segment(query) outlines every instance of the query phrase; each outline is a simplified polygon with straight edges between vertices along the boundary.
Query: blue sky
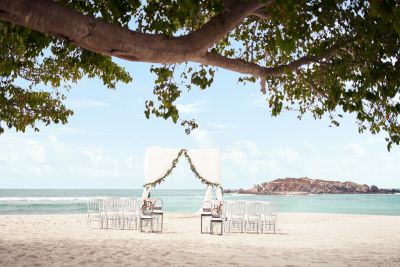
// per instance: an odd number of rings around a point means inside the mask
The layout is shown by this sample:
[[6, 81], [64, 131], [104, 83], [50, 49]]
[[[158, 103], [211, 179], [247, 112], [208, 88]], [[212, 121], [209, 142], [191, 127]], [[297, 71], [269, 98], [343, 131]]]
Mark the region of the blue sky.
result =
[[[315, 120], [309, 115], [298, 121], [296, 112], [285, 112], [278, 117], [272, 117], [258, 84], [237, 84], [238, 74], [219, 69], [212, 87], [203, 91], [196, 89], [184, 94], [179, 101], [181, 116], [188, 119], [195, 118], [200, 127], [188, 137], [181, 126], [156, 118], [144, 119], [144, 101], [153, 98], [152, 93], [154, 76], [149, 72], [150, 64], [129, 62], [116, 60], [132, 74], [133, 82], [129, 84], [119, 84], [115, 91], [109, 90], [98, 80], [83, 79], [67, 93], [67, 105], [75, 111], [68, 124], [42, 127], [40, 132], [16, 133], [10, 130], [0, 137], [0, 188], [141, 188], [143, 182], [143, 160], [145, 148], [149, 146], [192, 148], [220, 148], [222, 155], [222, 181], [224, 188], [248, 188], [254, 184], [282, 177], [308, 177], [373, 184], [383, 187], [400, 187], [400, 147], [394, 147], [390, 153], [386, 150], [384, 135], [358, 134], [354, 117], [347, 115], [338, 128], [329, 126], [329, 119]], [[205, 188], [191, 172], [184, 158], [160, 188]]]

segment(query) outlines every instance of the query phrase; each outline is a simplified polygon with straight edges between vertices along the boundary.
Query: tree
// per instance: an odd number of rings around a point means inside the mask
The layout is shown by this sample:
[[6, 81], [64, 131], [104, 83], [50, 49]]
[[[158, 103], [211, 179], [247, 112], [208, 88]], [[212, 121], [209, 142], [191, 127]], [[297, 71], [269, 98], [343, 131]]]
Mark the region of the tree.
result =
[[[28, 126], [36, 127], [37, 121], [66, 123], [72, 111], [64, 106], [59, 88], [81, 79], [84, 75], [101, 78], [107, 87], [114, 88], [117, 81], [129, 82], [132, 78], [125, 70], [114, 63], [110, 58], [117, 57], [131, 61], [159, 63], [150, 69], [157, 76], [153, 93], [158, 101], [146, 100], [145, 116], [153, 115], [178, 122], [187, 127], [188, 132], [197, 126], [194, 120], [181, 120], [174, 102], [179, 98], [182, 88], [189, 90], [194, 86], [205, 89], [212, 84], [216, 68], [222, 68], [243, 74], [242, 82], [259, 82], [274, 117], [286, 109], [298, 110], [300, 118], [305, 112], [310, 112], [317, 118], [328, 115], [333, 125], [339, 125], [338, 119], [345, 113], [355, 113], [360, 133], [368, 129], [374, 134], [384, 130], [387, 134], [388, 148], [400, 142], [399, 116], [400, 112], [399, 90], [400, 86], [400, 10], [398, 1], [359, 0], [347, 1], [313, 0], [162, 0], [107, 0], [82, 1], [78, 0], [2, 0], [0, 4], [1, 36], [0, 89], [0, 120], [6, 123], [8, 127], [23, 131]], [[42, 92], [37, 90], [42, 84], [54, 86], [56, 92]], [[27, 88], [19, 88], [14, 82], [23, 79], [31, 82]]]

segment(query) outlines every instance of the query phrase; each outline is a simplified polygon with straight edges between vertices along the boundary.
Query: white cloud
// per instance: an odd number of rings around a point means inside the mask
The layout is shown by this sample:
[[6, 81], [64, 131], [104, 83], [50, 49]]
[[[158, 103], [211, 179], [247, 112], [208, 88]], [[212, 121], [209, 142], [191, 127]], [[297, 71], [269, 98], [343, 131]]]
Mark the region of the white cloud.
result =
[[[142, 185], [141, 177], [143, 176], [142, 155], [136, 154], [132, 155], [131, 151], [124, 153], [113, 153], [103, 148], [91, 145], [78, 145], [74, 143], [66, 142], [52, 134], [46, 136], [42, 135], [38, 135], [36, 137], [26, 137], [20, 134], [15, 135], [3, 136], [0, 139], [0, 188], [28, 188], [32, 187], [49, 188], [108, 188], [125, 187], [138, 188]], [[135, 183], [135, 177], [139, 180]]]
[[225, 180], [229, 187], [234, 187], [251, 186], [253, 183], [265, 181], [269, 178], [276, 177], [282, 170], [282, 162], [269, 151], [267, 152], [260, 149], [255, 142], [248, 140], [241, 140], [223, 150], [222, 159], [222, 173]]
[[283, 159], [285, 159], [289, 162], [293, 162], [297, 161], [301, 159], [299, 152], [289, 147], [281, 147], [277, 150], [276, 155]]
[[215, 143], [210, 133], [206, 130], [201, 128], [198, 128], [191, 132], [190, 136], [200, 148], [204, 148], [208, 147], [208, 148], [216, 146], [215, 145]]
[[[260, 183], [271, 179], [289, 177], [300, 177], [307, 176], [311, 178], [317, 178], [344, 181], [353, 181], [359, 183], [365, 183], [369, 185], [375, 184], [379, 187], [400, 187], [400, 177], [399, 173], [400, 165], [400, 154], [398, 151], [389, 153], [367, 153], [367, 143], [355, 142], [350, 142], [334, 147], [316, 147], [306, 142], [300, 143], [300, 146], [286, 146], [276, 145], [264, 147], [260, 147], [257, 143], [250, 140], [241, 140], [223, 149], [222, 160], [222, 173], [223, 181], [227, 187], [235, 188], [242, 187], [250, 187], [255, 183]], [[397, 185], [392, 181], [399, 181]]]
[[180, 113], [185, 114], [194, 114], [204, 112], [210, 110], [206, 108], [207, 104], [207, 102], [205, 101], [195, 101], [195, 102], [187, 104], [177, 104], [176, 106]]
[[[399, 187], [392, 183], [397, 180], [400, 180], [399, 169], [400, 155], [397, 151], [393, 153], [382, 151], [382, 153], [367, 153], [367, 151], [375, 151], [367, 139], [366, 143], [353, 141], [346, 143], [334, 149], [325, 150], [320, 148], [303, 160], [304, 168], [308, 168], [308, 175], [312, 178], [321, 178], [345, 181], [346, 180], [353, 181], [359, 183], [365, 183], [369, 185], [375, 184], [381, 187]], [[385, 149], [381, 144], [375, 144], [380, 148]]]
[[363, 157], [365, 155], [365, 151], [363, 147], [360, 144], [352, 142], [350, 142], [345, 145], [344, 150], [345, 152], [350, 154], [354, 156], [361, 157]]
[[[360, 183], [375, 184], [379, 187], [400, 187], [400, 179], [399, 170], [400, 154], [398, 149], [388, 153], [381, 144], [371, 144], [367, 141], [363, 142], [352, 141], [333, 146], [321, 146], [301, 140], [296, 144], [288, 145], [276, 144], [272, 142], [262, 143], [247, 139], [243, 139], [221, 147], [222, 157], [221, 165], [222, 169], [222, 180], [224, 187], [229, 188], [250, 187], [254, 184], [282, 177], [298, 177], [307, 176], [311, 178], [318, 178], [344, 181], [348, 180]], [[56, 134], [44, 135], [7, 134], [0, 137], [0, 187], [15, 187], [25, 188], [29, 187], [90, 188], [123, 188], [128, 186], [139, 188], [143, 182], [143, 151], [135, 152], [131, 149], [117, 152], [107, 145], [85, 144], [80, 144], [73, 141], [66, 141], [65, 136]], [[166, 185], [173, 188], [184, 183], [185, 188], [199, 185], [195, 179], [187, 178], [192, 175], [186, 163], [183, 159]], [[218, 147], [218, 139], [205, 129], [196, 129], [189, 137], [199, 148]]]
[[94, 163], [96, 163], [101, 162], [104, 158], [103, 152], [99, 149], [95, 148], [87, 148], [82, 150], [82, 154], [88, 158], [88, 159]]
[[36, 141], [24, 137], [18, 138], [18, 143], [16, 143], [16, 138], [2, 136], [0, 139], [0, 160], [6, 163], [13, 162], [44, 162], [46, 159], [47, 150], [43, 145]]

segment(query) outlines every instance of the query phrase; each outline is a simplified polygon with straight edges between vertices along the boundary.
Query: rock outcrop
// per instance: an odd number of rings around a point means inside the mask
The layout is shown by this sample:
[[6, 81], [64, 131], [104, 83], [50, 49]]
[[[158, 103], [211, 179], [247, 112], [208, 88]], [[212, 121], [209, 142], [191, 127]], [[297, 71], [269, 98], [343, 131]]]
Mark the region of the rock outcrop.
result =
[[390, 189], [380, 189], [374, 185], [370, 187], [365, 184], [359, 184], [352, 182], [328, 181], [330, 180], [312, 179], [305, 177], [301, 178], [288, 178], [278, 179], [260, 184], [256, 185], [249, 189], [229, 190], [223, 191], [226, 193], [253, 194], [356, 194], [379, 193], [400, 193], [400, 190]]

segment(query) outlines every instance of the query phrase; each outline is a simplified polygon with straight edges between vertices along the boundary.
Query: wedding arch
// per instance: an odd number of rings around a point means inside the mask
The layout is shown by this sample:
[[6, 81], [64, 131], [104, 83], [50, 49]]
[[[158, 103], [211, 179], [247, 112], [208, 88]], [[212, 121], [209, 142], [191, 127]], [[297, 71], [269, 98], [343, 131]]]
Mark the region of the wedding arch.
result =
[[144, 175], [146, 182], [143, 187], [144, 187], [142, 198], [146, 198], [149, 194], [150, 190], [165, 180], [172, 172], [178, 162], [179, 158], [183, 155], [188, 160], [191, 170], [201, 182], [207, 185], [204, 201], [211, 201], [212, 188], [216, 188], [216, 197], [218, 200], [222, 200], [222, 190], [220, 172], [220, 153], [219, 149], [177, 149], [154, 147], [150, 147], [146, 149], [144, 161]]

